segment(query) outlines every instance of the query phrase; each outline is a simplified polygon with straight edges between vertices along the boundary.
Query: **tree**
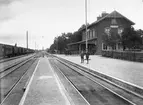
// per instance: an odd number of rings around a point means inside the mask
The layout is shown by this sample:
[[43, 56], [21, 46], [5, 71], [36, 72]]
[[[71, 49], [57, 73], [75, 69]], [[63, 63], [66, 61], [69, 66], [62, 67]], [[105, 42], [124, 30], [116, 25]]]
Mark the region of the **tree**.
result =
[[49, 51], [55, 52], [54, 51], [58, 50], [58, 52], [63, 53], [67, 50], [67, 45], [70, 43], [74, 43], [82, 40], [82, 32], [79, 30], [81, 29], [85, 28], [85, 25], [83, 25], [77, 30], [79, 31], [76, 31], [72, 33], [71, 32], [65, 33], [61, 33], [61, 35], [57, 37], [55, 37], [54, 42], [50, 47]]
[[71, 44], [72, 43], [77, 42], [82, 40], [82, 33], [79, 31], [77, 31], [73, 33], [70, 39]]
[[115, 33], [117, 32], [111, 31], [108, 35], [105, 33], [103, 34], [102, 39], [105, 45], [106, 44], [108, 46], [112, 47], [113, 48], [119, 41], [120, 43], [120, 39], [121, 39], [119, 35], [120, 34]]
[[137, 34], [141, 37], [143, 34], [143, 30], [142, 29], [138, 29], [137, 31], [136, 29]]
[[122, 35], [121, 39], [122, 37], [121, 42], [122, 44], [124, 49], [128, 48], [131, 49], [138, 49], [140, 46], [142, 42], [141, 38], [134, 29], [135, 28], [131, 27], [129, 28], [125, 28], [122, 34]]

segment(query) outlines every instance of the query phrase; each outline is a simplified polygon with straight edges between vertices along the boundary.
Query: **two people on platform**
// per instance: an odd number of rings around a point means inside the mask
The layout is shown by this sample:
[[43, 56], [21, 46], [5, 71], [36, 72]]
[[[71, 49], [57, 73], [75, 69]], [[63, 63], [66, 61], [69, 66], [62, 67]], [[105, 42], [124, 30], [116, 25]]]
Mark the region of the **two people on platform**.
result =
[[84, 54], [86, 58], [85, 60], [87, 60], [87, 65], [89, 62], [89, 52], [84, 53], [84, 51], [81, 51], [80, 55], [81, 59], [81, 63], [84, 63]]

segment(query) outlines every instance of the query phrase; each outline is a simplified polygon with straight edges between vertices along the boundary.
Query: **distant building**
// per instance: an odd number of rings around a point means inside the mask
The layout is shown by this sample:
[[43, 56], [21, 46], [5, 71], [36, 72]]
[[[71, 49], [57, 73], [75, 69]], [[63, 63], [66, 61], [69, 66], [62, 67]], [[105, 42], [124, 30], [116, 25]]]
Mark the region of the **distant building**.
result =
[[[111, 14], [104, 12], [100, 15], [102, 16], [98, 16], [96, 21], [89, 25], [88, 28], [87, 36], [88, 44], [88, 50], [90, 53], [97, 54], [101, 55], [102, 50], [106, 50], [110, 49], [110, 47], [105, 45], [103, 42], [102, 38], [103, 34], [110, 35], [110, 32], [113, 31], [114, 33], [121, 34], [125, 28], [131, 27], [131, 26], [135, 24], [135, 23], [130, 20], [116, 11], [112, 11], [114, 12], [109, 13]], [[78, 53], [82, 50], [86, 51], [85, 50], [86, 45], [86, 36], [85, 32], [86, 32], [85, 28], [84, 28], [80, 30], [78, 30], [82, 32], [82, 40], [78, 42], [74, 43], [72, 43], [68, 44], [68, 48], [71, 53]], [[117, 50], [121, 49], [119, 48], [121, 47], [117, 45], [119, 44], [116, 44], [114, 49]]]

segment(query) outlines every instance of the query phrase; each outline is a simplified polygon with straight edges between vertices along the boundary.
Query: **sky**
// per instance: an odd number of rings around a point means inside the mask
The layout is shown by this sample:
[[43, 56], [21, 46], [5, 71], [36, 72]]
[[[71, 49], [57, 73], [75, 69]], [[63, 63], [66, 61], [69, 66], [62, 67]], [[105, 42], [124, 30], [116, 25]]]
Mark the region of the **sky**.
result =
[[[29, 38], [28, 47], [34, 49], [49, 48], [50, 46], [53, 42], [55, 37], [59, 36], [62, 33], [73, 32], [78, 30], [82, 24], [85, 24], [85, 0], [0, 0], [0, 43], [15, 45], [16, 42], [18, 44], [17, 45], [22, 47], [26, 47], [26, 31], [28, 31], [28, 40]], [[143, 0], [87, 0], [88, 4], [87, 2], [88, 7], [87, 9], [88, 13], [87, 18], [88, 23], [92, 23], [92, 22], [96, 21], [97, 16], [99, 16], [104, 10], [108, 13], [110, 13], [115, 10], [117, 11], [135, 23], [134, 28], [137, 29], [143, 29]]]

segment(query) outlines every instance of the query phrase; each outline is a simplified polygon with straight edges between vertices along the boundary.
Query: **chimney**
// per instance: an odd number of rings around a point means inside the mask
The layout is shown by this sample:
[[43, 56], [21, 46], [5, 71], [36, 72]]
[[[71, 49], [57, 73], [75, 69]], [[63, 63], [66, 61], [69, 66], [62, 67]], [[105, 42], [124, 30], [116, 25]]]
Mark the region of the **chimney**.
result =
[[104, 17], [109, 14], [105, 12], [105, 11], [103, 12], [102, 13], [102, 17]]
[[98, 20], [104, 17], [110, 13], [106, 13], [104, 10], [101, 15], [100, 17], [100, 14], [97, 18], [97, 20]]
[[97, 20], [101, 19], [101, 18], [100, 14], [97, 18]]

